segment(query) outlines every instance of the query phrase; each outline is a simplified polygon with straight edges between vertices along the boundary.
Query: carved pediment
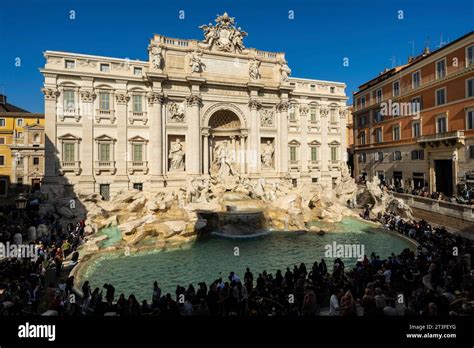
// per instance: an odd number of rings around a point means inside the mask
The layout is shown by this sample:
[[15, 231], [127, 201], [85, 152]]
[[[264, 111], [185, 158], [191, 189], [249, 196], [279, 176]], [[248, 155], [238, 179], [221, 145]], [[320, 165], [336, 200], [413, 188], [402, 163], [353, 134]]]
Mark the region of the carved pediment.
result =
[[137, 135], [137, 136], [127, 139], [130, 141], [128, 142], [144, 142], [144, 143], [148, 142], [148, 140], [142, 137]]
[[115, 139], [107, 135], [104, 134], [95, 138], [95, 141], [113, 142], [115, 141]]
[[294, 139], [288, 143], [290, 146], [300, 146], [301, 144], [300, 142]]
[[80, 141], [81, 139], [81, 138], [76, 136], [69, 133], [66, 134], [58, 137], [58, 139], [63, 141], [65, 140]]
[[322, 144], [316, 140], [314, 140], [310, 142], [309, 141], [308, 145], [313, 146], [319, 146]]
[[337, 141], [335, 140], [331, 142], [328, 144], [331, 146], [335, 146], [342, 145]]

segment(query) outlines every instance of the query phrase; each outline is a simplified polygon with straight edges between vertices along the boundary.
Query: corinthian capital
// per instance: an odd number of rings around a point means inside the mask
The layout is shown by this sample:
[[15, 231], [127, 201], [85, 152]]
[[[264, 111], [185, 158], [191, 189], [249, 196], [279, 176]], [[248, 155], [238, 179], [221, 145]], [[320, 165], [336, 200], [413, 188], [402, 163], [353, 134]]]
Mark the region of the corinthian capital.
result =
[[124, 93], [119, 93], [115, 95], [117, 104], [125, 104], [130, 100], [130, 96]]
[[84, 102], [92, 102], [95, 100], [96, 96], [96, 94], [92, 91], [86, 90], [84, 90], [80, 92], [81, 100]]
[[251, 110], [257, 110], [261, 108], [261, 104], [258, 100], [254, 99], [251, 99], [248, 104]]
[[158, 93], [152, 92], [147, 95], [147, 97], [149, 105], [157, 104], [161, 104], [164, 103], [164, 96], [162, 93]]
[[202, 100], [200, 95], [194, 94], [192, 94], [186, 97], [187, 105], [190, 106], [198, 106], [200, 105]]
[[281, 102], [277, 107], [280, 112], [287, 112], [288, 110], [289, 104], [286, 102]]
[[47, 88], [42, 88], [41, 90], [44, 95], [46, 100], [56, 100], [60, 93], [57, 89]]

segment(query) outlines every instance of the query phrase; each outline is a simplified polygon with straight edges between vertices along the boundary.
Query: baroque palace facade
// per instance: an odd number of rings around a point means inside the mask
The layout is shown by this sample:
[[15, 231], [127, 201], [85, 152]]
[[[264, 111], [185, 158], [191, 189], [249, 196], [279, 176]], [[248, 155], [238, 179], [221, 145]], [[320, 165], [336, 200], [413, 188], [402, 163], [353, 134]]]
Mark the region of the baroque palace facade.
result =
[[290, 77], [291, 72], [283, 53], [266, 52], [244, 47], [243, 38], [248, 34], [236, 27], [233, 18], [224, 13], [212, 24], [200, 26], [204, 33], [204, 41], [176, 39], [156, 34], [149, 43], [149, 61], [121, 59], [53, 51], [45, 51], [46, 65], [41, 71], [44, 76], [46, 131], [46, 166], [43, 184], [50, 187], [62, 183], [70, 184], [83, 192], [99, 192], [106, 198], [112, 193], [133, 188], [157, 191], [163, 187], [180, 187], [190, 178], [205, 179], [216, 161], [228, 161], [239, 176], [254, 180], [262, 177], [269, 181], [291, 177], [294, 186], [315, 182], [330, 186], [341, 174], [341, 165], [346, 159], [346, 105], [345, 84], [341, 83]]
[[360, 86], [354, 97], [355, 176], [363, 176], [370, 180], [376, 177], [389, 183], [406, 188], [421, 188], [425, 187], [431, 191], [441, 192], [449, 196], [457, 194], [460, 187], [474, 188], [474, 32], [471, 32], [431, 53], [427, 48], [420, 56], [410, 58], [407, 64], [386, 71]]

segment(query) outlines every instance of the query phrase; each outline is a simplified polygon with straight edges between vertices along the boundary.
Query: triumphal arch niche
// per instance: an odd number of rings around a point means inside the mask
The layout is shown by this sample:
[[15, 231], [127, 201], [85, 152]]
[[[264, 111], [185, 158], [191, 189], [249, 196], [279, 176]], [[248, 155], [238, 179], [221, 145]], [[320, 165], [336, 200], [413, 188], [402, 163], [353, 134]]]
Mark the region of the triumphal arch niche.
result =
[[[201, 180], [227, 175], [243, 177], [252, 181], [263, 177], [269, 181], [291, 176], [295, 185], [329, 182], [340, 177], [341, 164], [346, 160], [346, 97], [344, 83], [293, 77], [284, 52], [269, 52], [245, 46], [245, 37], [249, 35], [242, 27], [237, 26], [234, 18], [224, 12], [211, 23], [202, 25], [203, 36], [202, 40], [173, 38], [155, 34], [148, 46], [148, 59], [140, 61], [52, 51], [45, 52], [47, 63], [42, 72], [45, 77], [45, 111], [47, 122], [54, 124], [47, 135], [52, 140], [56, 155], [47, 158], [45, 181], [56, 182], [58, 173], [67, 177], [67, 181], [86, 191], [99, 192], [99, 186], [110, 186], [111, 193], [137, 186], [156, 191], [164, 186], [181, 187], [190, 177]], [[64, 137], [68, 133], [81, 141], [76, 156], [64, 153]], [[114, 140], [104, 145], [97, 138], [100, 134]], [[63, 109], [64, 103], [74, 101], [74, 108]], [[261, 33], [262, 43], [267, 33]]]

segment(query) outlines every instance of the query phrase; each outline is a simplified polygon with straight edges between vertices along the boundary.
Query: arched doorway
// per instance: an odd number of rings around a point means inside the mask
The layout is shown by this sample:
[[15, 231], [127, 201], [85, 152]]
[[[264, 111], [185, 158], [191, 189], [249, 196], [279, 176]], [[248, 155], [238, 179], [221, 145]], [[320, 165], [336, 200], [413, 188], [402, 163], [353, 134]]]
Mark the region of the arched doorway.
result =
[[245, 172], [245, 145], [246, 132], [238, 115], [231, 110], [225, 109], [221, 109], [216, 111], [209, 117], [206, 134], [204, 140], [204, 173], [208, 174], [212, 164], [216, 159], [216, 152], [225, 147], [231, 155], [235, 168], [241, 173]]

